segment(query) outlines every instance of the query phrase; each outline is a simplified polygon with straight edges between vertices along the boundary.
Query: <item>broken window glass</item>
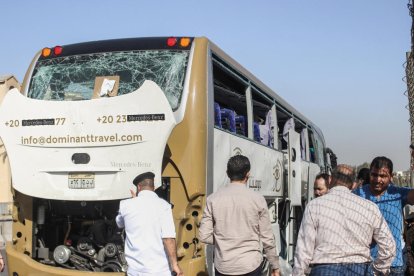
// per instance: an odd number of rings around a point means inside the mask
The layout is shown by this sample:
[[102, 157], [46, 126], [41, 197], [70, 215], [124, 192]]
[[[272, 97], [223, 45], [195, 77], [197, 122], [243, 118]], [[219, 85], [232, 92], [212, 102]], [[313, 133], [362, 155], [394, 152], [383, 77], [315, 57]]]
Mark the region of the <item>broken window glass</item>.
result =
[[179, 105], [184, 84], [185, 74], [188, 61], [189, 51], [147, 50], [143, 51], [123, 52], [113, 52], [71, 56], [48, 59], [38, 61], [34, 69], [28, 94], [28, 97], [37, 99], [61, 101], [68, 100], [84, 100], [91, 99], [94, 93], [95, 85], [96, 77], [113, 76], [119, 77], [118, 95], [122, 95], [135, 91], [142, 85], [145, 80], [152, 80], [163, 90], [173, 110], [177, 109]]

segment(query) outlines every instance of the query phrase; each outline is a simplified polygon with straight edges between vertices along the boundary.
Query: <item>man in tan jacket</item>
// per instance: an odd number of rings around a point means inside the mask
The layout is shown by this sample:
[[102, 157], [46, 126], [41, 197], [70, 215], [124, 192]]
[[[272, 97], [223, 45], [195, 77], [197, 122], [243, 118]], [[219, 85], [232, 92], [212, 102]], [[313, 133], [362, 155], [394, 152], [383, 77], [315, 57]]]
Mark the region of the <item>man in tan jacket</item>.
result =
[[272, 230], [266, 201], [263, 196], [247, 188], [247, 183], [250, 173], [250, 163], [247, 157], [241, 155], [237, 155], [230, 158], [227, 165], [227, 174], [230, 179], [231, 183], [223, 187], [208, 197], [201, 222], [199, 233], [200, 241], [205, 243], [214, 245], [214, 254], [215, 276], [235, 275], [258, 276], [262, 275], [261, 264], [263, 259], [261, 248], [261, 243], [272, 270], [272, 276], [279, 276], [279, 258], [276, 249], [275, 239]]

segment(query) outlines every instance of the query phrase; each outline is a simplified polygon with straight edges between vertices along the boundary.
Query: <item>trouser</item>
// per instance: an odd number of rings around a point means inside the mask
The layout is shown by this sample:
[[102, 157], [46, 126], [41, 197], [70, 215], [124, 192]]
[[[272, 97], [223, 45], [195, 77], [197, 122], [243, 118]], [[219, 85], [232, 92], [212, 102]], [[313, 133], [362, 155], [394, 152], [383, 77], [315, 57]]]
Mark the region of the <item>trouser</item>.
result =
[[251, 272], [245, 274], [239, 275], [229, 275], [220, 273], [216, 268], [215, 271], [215, 276], [261, 276], [261, 266], [258, 267], [258, 268]]
[[371, 265], [370, 263], [337, 263], [332, 264], [328, 263], [329, 264], [313, 264], [311, 271], [310, 276], [364, 276], [373, 275]]
[[390, 272], [389, 276], [404, 276], [405, 274], [405, 270], [406, 270], [404, 266], [399, 266], [401, 267], [392, 267], [390, 268]]

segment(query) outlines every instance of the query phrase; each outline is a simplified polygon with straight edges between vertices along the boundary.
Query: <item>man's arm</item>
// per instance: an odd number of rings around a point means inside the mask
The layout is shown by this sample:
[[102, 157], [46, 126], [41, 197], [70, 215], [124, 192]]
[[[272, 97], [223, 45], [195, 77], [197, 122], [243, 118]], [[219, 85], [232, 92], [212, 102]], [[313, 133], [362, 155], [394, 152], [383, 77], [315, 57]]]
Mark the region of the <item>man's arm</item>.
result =
[[300, 276], [305, 275], [305, 272], [308, 268], [313, 257], [314, 253], [316, 237], [316, 228], [309, 208], [311, 203], [309, 203], [305, 210], [302, 222], [301, 223], [297, 241], [295, 254], [294, 259], [294, 267], [292, 275], [296, 275]]
[[5, 265], [4, 260], [0, 252], [0, 272], [3, 272]]
[[201, 242], [208, 244], [214, 244], [213, 232], [214, 228], [213, 221], [213, 216], [211, 210], [211, 202], [207, 199], [206, 205], [204, 209], [203, 215], [200, 223], [199, 234], [199, 238]]
[[124, 228], [125, 226], [124, 219], [121, 212], [122, 201], [121, 200], [119, 210], [117, 215], [115, 219], [116, 223], [119, 228]]
[[378, 252], [377, 257], [374, 261], [373, 265], [373, 269], [386, 275], [389, 273], [389, 269], [396, 254], [396, 246], [395, 241], [387, 223], [380, 212], [377, 206], [375, 206], [375, 210], [376, 214], [375, 215], [373, 239], [376, 241], [378, 248]]
[[180, 268], [178, 264], [176, 250], [176, 242], [175, 238], [176, 234], [172, 211], [170, 204], [165, 202], [164, 210], [161, 216], [161, 235], [164, 247], [166, 252], [168, 256], [171, 267], [171, 270], [180, 276], [184, 275]]
[[175, 272], [178, 276], [184, 275], [178, 264], [176, 250], [176, 242], [175, 238], [164, 238], [162, 239], [163, 241], [164, 247], [167, 253], [171, 267], [171, 270]]

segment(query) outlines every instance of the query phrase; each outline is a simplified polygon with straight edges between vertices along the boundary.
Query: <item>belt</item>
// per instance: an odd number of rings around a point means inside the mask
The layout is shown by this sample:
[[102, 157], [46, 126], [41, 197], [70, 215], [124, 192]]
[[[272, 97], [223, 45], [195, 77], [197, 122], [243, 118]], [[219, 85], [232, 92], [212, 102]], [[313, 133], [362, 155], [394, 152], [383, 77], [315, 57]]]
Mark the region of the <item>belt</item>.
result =
[[365, 264], [368, 265], [372, 263], [370, 262], [366, 262], [362, 263], [317, 263], [311, 264], [308, 266], [313, 267], [323, 265], [335, 265], [339, 266], [344, 265], [361, 264]]

